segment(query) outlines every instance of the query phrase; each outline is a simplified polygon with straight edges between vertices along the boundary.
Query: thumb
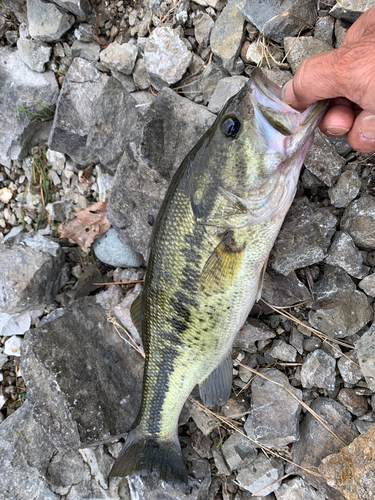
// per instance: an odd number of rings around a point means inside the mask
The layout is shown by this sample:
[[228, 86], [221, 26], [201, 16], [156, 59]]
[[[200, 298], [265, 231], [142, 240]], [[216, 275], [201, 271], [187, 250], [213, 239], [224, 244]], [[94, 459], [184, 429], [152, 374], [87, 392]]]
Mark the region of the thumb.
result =
[[337, 81], [333, 69], [337, 60], [337, 50], [330, 51], [314, 55], [303, 61], [297, 70], [293, 79], [286, 84], [283, 90], [283, 100], [294, 108], [300, 110], [305, 109], [317, 101], [329, 98], [340, 97], [340, 81]]

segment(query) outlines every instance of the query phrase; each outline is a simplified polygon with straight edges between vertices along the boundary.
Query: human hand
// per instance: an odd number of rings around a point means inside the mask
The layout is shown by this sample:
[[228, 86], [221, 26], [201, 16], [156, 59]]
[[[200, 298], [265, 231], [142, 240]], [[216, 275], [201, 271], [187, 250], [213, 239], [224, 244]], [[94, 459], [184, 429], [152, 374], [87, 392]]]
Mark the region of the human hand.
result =
[[320, 130], [329, 137], [341, 137], [346, 136], [348, 143], [356, 150], [367, 153], [375, 151], [375, 6], [362, 15], [351, 27], [348, 31], [342, 46], [338, 49], [311, 56], [302, 63], [296, 72], [293, 79], [287, 83], [283, 91], [284, 101], [296, 109], [301, 110], [319, 100], [331, 98], [330, 106], [319, 126]]

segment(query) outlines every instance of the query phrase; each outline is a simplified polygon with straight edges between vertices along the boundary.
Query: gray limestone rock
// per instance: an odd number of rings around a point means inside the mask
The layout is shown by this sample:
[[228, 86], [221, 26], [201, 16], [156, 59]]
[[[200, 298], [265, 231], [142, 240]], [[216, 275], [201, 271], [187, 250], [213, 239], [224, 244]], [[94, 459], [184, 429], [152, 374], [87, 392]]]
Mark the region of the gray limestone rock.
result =
[[21, 368], [28, 391], [28, 400], [32, 403], [34, 417], [58, 449], [76, 449], [85, 445], [99, 444], [124, 434], [128, 431], [136, 416], [140, 401], [143, 360], [139, 354], [120, 338], [114, 328], [113, 324], [108, 322], [105, 311], [97, 303], [94, 296], [74, 301], [71, 305], [65, 308], [63, 314], [39, 327], [28, 332], [24, 339]]
[[358, 285], [367, 295], [371, 297], [375, 297], [375, 273], [365, 277]]
[[[338, 138], [331, 137], [327, 139], [334, 145], [337, 152], [340, 156], [346, 156], [352, 149], [350, 145], [348, 143], [346, 137]], [[337, 25], [337, 20], [336, 23]]]
[[66, 75], [59, 97], [52, 127], [49, 139], [49, 147], [54, 150], [69, 155], [74, 162], [83, 165], [87, 165], [90, 163], [97, 163], [99, 160], [99, 156], [92, 147], [87, 146], [88, 135], [91, 130], [91, 122], [96, 118], [93, 112], [96, 99], [101, 93], [109, 77], [100, 73], [95, 67], [94, 63], [80, 58], [75, 58]]
[[297, 400], [290, 395], [284, 388], [272, 382], [272, 380], [281, 384], [301, 400], [303, 392], [291, 386], [286, 375], [275, 368], [263, 370], [262, 374], [271, 380], [267, 380], [262, 377], [255, 377], [251, 385], [252, 405], [252, 428], [255, 440], [266, 446], [279, 448], [284, 446], [299, 439], [299, 418], [301, 407]]
[[178, 30], [174, 30], [169, 27], [162, 26], [155, 29], [147, 40], [144, 50], [144, 61], [147, 72], [154, 86], [157, 90], [175, 83], [181, 79], [191, 62], [192, 58], [192, 54], [181, 39]]
[[335, 19], [328, 15], [329, 16], [319, 17], [318, 18], [315, 24], [314, 37], [332, 46], [333, 44], [333, 38]]
[[333, 266], [339, 266], [352, 276], [360, 279], [367, 275], [369, 271], [369, 268], [363, 264], [363, 258], [361, 252], [356, 247], [352, 239], [349, 234], [339, 231], [335, 235], [328, 253], [327, 257], [325, 258], [325, 262]]
[[202, 92], [202, 96], [204, 101], [209, 101], [211, 98], [219, 81], [222, 79], [230, 76], [229, 72], [225, 70], [220, 66], [212, 62], [207, 64], [203, 71], [200, 84]]
[[277, 272], [270, 268], [265, 272], [262, 291], [262, 298], [270, 304], [275, 306], [282, 307], [290, 306], [296, 303], [303, 302], [311, 300], [311, 295], [307, 288], [297, 277], [293, 271], [285, 276]]
[[[31, 322], [32, 311], [25, 311], [13, 315], [9, 315], [5, 313], [0, 313], [0, 336], [9, 337], [15, 335], [22, 335], [30, 328]], [[43, 311], [37, 311], [38, 313], [42, 313]]]
[[129, 43], [125, 43], [121, 45], [115, 41], [108, 45], [105, 49], [100, 52], [100, 62], [109, 69], [118, 71], [127, 75], [131, 74], [133, 70], [137, 56], [138, 52], [138, 47], [135, 45]]
[[[341, 439], [338, 439], [316, 419], [317, 418], [307, 411], [300, 427], [300, 440], [292, 445], [292, 460], [306, 469], [315, 470], [320, 464], [323, 458], [333, 453], [337, 453], [344, 447], [343, 443], [347, 444], [351, 443], [358, 433], [351, 421], [352, 418], [349, 412], [339, 403], [329, 398], [324, 398], [320, 397], [311, 402], [310, 408], [326, 421], [327, 426]], [[343, 500], [342, 495], [332, 488], [328, 486], [324, 480], [301, 469], [296, 468], [296, 473], [306, 478], [312, 486], [318, 489], [331, 500]]]
[[270, 266], [280, 273], [287, 275], [296, 269], [319, 262], [326, 257], [328, 248], [335, 230], [337, 220], [331, 213], [324, 209], [319, 209], [305, 198], [299, 198], [294, 201], [285, 219], [279, 235], [271, 252], [270, 261]]
[[78, 57], [85, 59], [89, 61], [99, 61], [100, 45], [95, 42], [89, 43], [77, 40], [74, 41], [71, 47], [72, 58]]
[[365, 195], [360, 198], [351, 202], [349, 206], [347, 207], [341, 220], [341, 230], [348, 232], [353, 239], [356, 245], [363, 248], [375, 248], [375, 197], [369, 195]]
[[297, 353], [296, 349], [292, 346], [288, 344], [283, 340], [277, 338], [273, 343], [271, 348], [266, 353], [275, 359], [280, 360], [286, 362], [295, 362], [296, 360]]
[[107, 216], [112, 225], [128, 236], [135, 250], [146, 257], [153, 224], [158, 213], [168, 185], [173, 175], [180, 163], [202, 135], [213, 123], [215, 116], [200, 106], [185, 98], [179, 96], [172, 90], [164, 88], [143, 115], [139, 113], [138, 121], [134, 125], [125, 148], [125, 152], [117, 167], [115, 179], [107, 208]]
[[27, 11], [29, 31], [30, 35], [33, 39], [46, 42], [50, 42], [58, 40], [68, 31], [74, 22], [74, 16], [60, 10], [52, 3], [46, 3], [41, 0], [27, 0]]
[[202, 13], [200, 16], [196, 16], [193, 21], [195, 28], [195, 37], [198, 43], [202, 48], [206, 48], [209, 44], [211, 31], [214, 25], [213, 19], [206, 13]]
[[27, 154], [29, 149], [47, 136], [52, 121], [47, 121], [42, 123], [29, 113], [44, 113], [46, 109], [41, 106], [45, 106], [53, 111], [58, 97], [59, 88], [52, 70], [42, 74], [34, 73], [20, 58], [19, 51], [6, 46], [0, 48], [0, 72], [1, 76], [0, 85], [0, 162], [8, 166], [10, 160], [22, 159]]
[[[239, 4], [238, 8], [248, 22], [256, 26], [261, 33], [282, 45], [285, 36], [292, 36], [296, 35], [307, 25], [314, 25], [316, 20], [317, 15], [316, 2], [311, 0], [288, 0], [280, 2], [275, 2], [271, 0], [267, 0], [260, 3], [249, 0], [242, 0]], [[287, 12], [291, 15], [288, 16], [281, 16]]]
[[110, 228], [108, 231], [94, 241], [93, 247], [96, 257], [103, 262], [115, 267], [139, 267], [143, 262], [142, 256], [134, 251], [129, 243], [126, 245], [120, 239], [115, 228]]
[[251, 353], [256, 353], [257, 349], [255, 343], [256, 341], [269, 339], [270, 338], [274, 338], [276, 335], [269, 327], [259, 320], [254, 318], [249, 317], [245, 323], [243, 327], [238, 333], [234, 341], [234, 347], [239, 348]]
[[349, 412], [358, 417], [365, 415], [368, 409], [368, 405], [365, 397], [357, 394], [354, 389], [346, 388], [342, 388], [338, 394], [337, 399], [342, 405], [346, 407]]
[[329, 189], [328, 192], [330, 198], [331, 204], [337, 207], [345, 207], [358, 195], [361, 185], [361, 181], [357, 172], [353, 170], [347, 170], [342, 173], [338, 179], [336, 184]]
[[0, 311], [10, 314], [14, 314], [29, 309], [38, 309], [41, 305], [50, 303], [59, 291], [62, 284], [62, 277], [61, 273], [64, 263], [64, 254], [60, 246], [38, 233], [22, 233], [4, 242], [0, 247]]
[[52, 49], [48, 44], [35, 40], [25, 39], [20, 38], [17, 42], [17, 46], [21, 60], [32, 70], [42, 74], [45, 70], [45, 64], [49, 61]]
[[375, 324], [373, 324], [368, 332], [367, 332], [354, 344], [357, 350], [358, 358], [361, 370], [364, 376], [369, 387], [375, 392], [375, 341], [374, 343], [375, 335]]
[[219, 113], [226, 103], [231, 97], [239, 92], [244, 86], [248, 80], [248, 78], [241, 76], [231, 76], [233, 77], [224, 78], [219, 81], [209, 101], [208, 110], [215, 114]]
[[90, 0], [50, 0], [55, 4], [65, 10], [75, 15], [81, 20], [86, 19], [91, 12], [91, 7]]
[[315, 284], [315, 310], [309, 311], [309, 321], [312, 326], [325, 333], [333, 338], [342, 338], [356, 333], [372, 319], [374, 312], [365, 295], [361, 292], [357, 290], [355, 284], [345, 271], [338, 267], [326, 266], [324, 276], [320, 281]]
[[350, 23], [354, 23], [364, 12], [374, 5], [372, 1], [366, 0], [342, 0], [334, 5], [334, 7], [329, 11], [330, 15], [338, 19], [341, 19]]
[[325, 389], [329, 391], [333, 391], [335, 387], [335, 366], [336, 364], [335, 359], [330, 356], [320, 349], [317, 349], [306, 356], [306, 358], [303, 363], [301, 371], [301, 383], [304, 388], [308, 388], [317, 387]]
[[[249, 492], [254, 493], [261, 489], [262, 491], [259, 496], [263, 497], [279, 489], [281, 483], [276, 481], [284, 475], [284, 467], [281, 460], [271, 457], [272, 458], [267, 457], [263, 454], [259, 454], [259, 456], [251, 463], [240, 470], [237, 475], [237, 480], [241, 487]], [[264, 488], [272, 483], [273, 484], [267, 488]]]
[[138, 59], [135, 64], [132, 75], [134, 80], [135, 85], [139, 88], [137, 89], [143, 90], [148, 89], [148, 88], [150, 84], [148, 75], [146, 69], [144, 59]]
[[341, 47], [345, 39], [348, 29], [347, 25], [345, 21], [344, 22], [339, 19], [337, 19], [335, 23], [335, 37], [336, 41], [335, 44], [335, 48], [337, 48]]
[[229, 467], [231, 471], [239, 469], [253, 461], [257, 455], [257, 451], [253, 443], [245, 436], [237, 432], [235, 432], [225, 441], [221, 448], [225, 460]]
[[292, 69], [294, 74], [302, 61], [311, 56], [323, 52], [328, 51], [333, 49], [332, 46], [316, 38], [310, 37], [284, 37], [284, 45], [285, 51], [287, 55], [287, 59]]
[[295, 477], [295, 478], [284, 481], [279, 489], [275, 491], [275, 495], [277, 500], [326, 500], [326, 497], [321, 493], [313, 488], [305, 481], [301, 478]]
[[355, 384], [364, 377], [363, 376], [360, 368], [358, 365], [359, 361], [358, 360], [358, 356], [356, 350], [354, 352], [346, 354], [345, 356], [341, 356], [337, 364], [340, 374], [344, 382], [350, 384]]
[[328, 186], [332, 186], [339, 176], [345, 161], [336, 151], [335, 147], [330, 143], [326, 136], [316, 129], [314, 142], [304, 161], [304, 164], [309, 171]]
[[238, 8], [238, 2], [235, 0], [229, 0], [227, 4], [216, 21], [211, 33], [210, 44], [212, 52], [221, 59], [224, 68], [232, 74], [235, 70], [236, 62], [241, 49], [241, 46], [245, 33], [244, 27], [245, 21], [241, 13]]

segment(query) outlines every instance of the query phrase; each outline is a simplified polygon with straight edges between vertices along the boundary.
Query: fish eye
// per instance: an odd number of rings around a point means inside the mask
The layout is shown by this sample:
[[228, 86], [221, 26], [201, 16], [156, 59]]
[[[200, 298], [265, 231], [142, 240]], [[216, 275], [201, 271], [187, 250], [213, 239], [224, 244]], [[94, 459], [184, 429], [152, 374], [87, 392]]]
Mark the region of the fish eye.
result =
[[228, 137], [236, 137], [241, 127], [241, 124], [239, 120], [235, 117], [229, 117], [223, 121], [221, 127], [224, 134]]

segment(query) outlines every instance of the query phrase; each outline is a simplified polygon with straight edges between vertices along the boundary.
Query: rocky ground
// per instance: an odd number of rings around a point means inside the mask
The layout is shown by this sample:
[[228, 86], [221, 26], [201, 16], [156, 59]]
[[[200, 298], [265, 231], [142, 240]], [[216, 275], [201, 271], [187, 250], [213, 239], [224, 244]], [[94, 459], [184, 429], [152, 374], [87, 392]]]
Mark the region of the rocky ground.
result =
[[109, 1], [69, 0], [2, 0], [0, 7], [0, 417], [0, 500], [150, 499], [245, 500], [251, 498], [282, 500], [367, 499], [375, 494], [374, 440], [375, 379], [374, 314], [375, 280], [375, 156], [353, 152], [345, 140], [329, 140], [319, 132], [304, 165], [296, 197], [271, 254], [261, 301], [254, 308], [234, 344], [233, 392], [228, 403], [214, 413], [203, 408], [194, 393], [181, 413], [179, 433], [190, 478], [185, 492], [156, 482], [154, 478], [107, 478], [137, 412], [140, 399], [143, 364], [141, 341], [130, 319], [129, 308], [143, 284], [107, 285], [103, 283], [142, 280], [149, 236], [168, 183], [181, 161], [211, 124], [227, 99], [241, 88], [253, 66], [260, 65], [268, 77], [282, 86], [306, 56], [339, 47], [351, 23], [375, 2], [285, 0], [281, 11], [273, 1], [179, 0]]

